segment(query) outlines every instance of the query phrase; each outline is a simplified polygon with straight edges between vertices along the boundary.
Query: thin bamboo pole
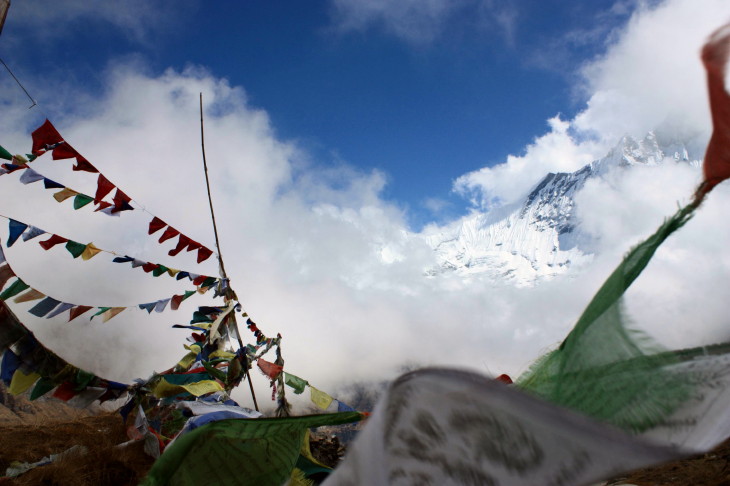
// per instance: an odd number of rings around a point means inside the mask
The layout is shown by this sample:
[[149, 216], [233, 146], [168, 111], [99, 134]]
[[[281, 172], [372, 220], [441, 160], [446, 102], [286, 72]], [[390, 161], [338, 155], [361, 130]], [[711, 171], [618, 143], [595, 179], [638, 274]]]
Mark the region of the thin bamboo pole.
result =
[[[204, 169], [208, 197], [213, 226], [221, 276], [223, 279], [227, 279], [225, 268], [220, 245], [216, 221], [213, 206], [209, 180], [205, 149], [204, 136], [203, 99], [201, 91], [200, 96], [200, 115], [201, 137], [201, 145]], [[248, 381], [256, 411], [259, 411], [254, 391], [248, 370], [248, 359], [244, 354], [243, 361], [244, 359], [243, 367], [245, 376]], [[230, 319], [238, 341], [240, 350], [245, 350], [238, 327], [234, 314]], [[228, 301], [228, 296], [224, 296], [224, 300]]]

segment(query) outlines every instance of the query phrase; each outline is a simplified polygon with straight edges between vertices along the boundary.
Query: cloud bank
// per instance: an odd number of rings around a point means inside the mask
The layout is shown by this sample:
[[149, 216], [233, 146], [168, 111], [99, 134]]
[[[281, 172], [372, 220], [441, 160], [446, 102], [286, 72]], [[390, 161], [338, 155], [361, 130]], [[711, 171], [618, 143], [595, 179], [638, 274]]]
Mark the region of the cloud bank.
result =
[[[106, 72], [106, 92], [98, 98], [83, 98], [76, 111], [53, 121], [65, 137], [109, 178], [148, 210], [209, 247], [214, 246], [201, 165], [198, 94], [203, 91], [206, 110], [206, 148], [225, 264], [242, 304], [266, 335], [282, 334], [286, 369], [326, 391], [355, 379], [392, 377], [403, 363], [436, 364], [465, 367], [485, 372], [519, 374], [537, 355], [560, 342], [596, 289], [630, 245], [653, 230], [692, 189], [697, 170], [673, 165], [589, 185], [579, 198], [580, 218], [601, 244], [602, 253], [588, 271], [525, 290], [477, 279], [425, 278], [422, 271], [434, 264], [434, 253], [407, 226], [404, 210], [380, 197], [386, 178], [379, 172], [321, 165], [294, 142], [280, 139], [265, 111], [251, 107], [244, 91], [200, 67], [150, 74], [131, 63]], [[619, 134], [621, 114], [632, 114], [624, 127], [638, 130], [670, 119], [680, 107], [684, 124], [675, 125], [699, 140], [707, 136], [706, 108], [697, 52], [703, 39], [729, 10], [723, 1], [702, 2], [713, 14], [692, 14], [688, 0], [675, 0], [637, 11], [605, 55], [586, 66], [584, 87], [592, 92], [585, 110], [573, 119], [551, 118], [550, 131], [502, 164], [462, 176], [454, 186], [483, 207], [515, 200], [550, 170], [570, 171], [603, 154]], [[728, 187], [719, 187], [697, 217], [664, 247], [630, 295], [630, 312], [668, 345], [688, 345], [727, 337], [723, 294], [730, 272], [730, 257], [723, 246], [730, 234], [723, 210], [730, 201]], [[69, 360], [113, 379], [125, 381], [170, 367], [182, 356], [185, 332], [169, 329], [171, 323], [185, 323], [195, 306], [212, 302], [207, 295], [187, 300], [178, 312], [152, 315], [130, 309], [109, 322], [27, 320], [41, 341]], [[46, 293], [64, 301], [96, 305], [131, 305], [167, 297], [188, 287], [115, 264], [102, 254], [87, 264], [73, 260], [62, 248], [46, 253], [32, 241], [9, 248], [7, 256], [17, 273]], [[151, 216], [141, 210], [115, 218], [58, 205], [40, 185], [20, 186], [12, 174], [0, 177], [2, 214], [97, 246], [186, 269], [197, 268], [190, 254], [172, 259], [145, 231]], [[25, 127], [38, 126], [43, 118], [16, 101], [2, 125], [3, 145], [15, 152], [27, 151], [31, 141]], [[95, 178], [69, 171], [67, 161], [35, 161], [34, 169], [87, 194], [95, 191]], [[689, 55], [667, 50], [651, 34], [673, 35], [681, 24]], [[253, 376], [259, 397], [269, 396], [266, 380]], [[198, 272], [216, 274], [216, 265], [210, 260]], [[640, 79], [660, 83], [651, 94]], [[13, 307], [25, 319], [25, 303]]]

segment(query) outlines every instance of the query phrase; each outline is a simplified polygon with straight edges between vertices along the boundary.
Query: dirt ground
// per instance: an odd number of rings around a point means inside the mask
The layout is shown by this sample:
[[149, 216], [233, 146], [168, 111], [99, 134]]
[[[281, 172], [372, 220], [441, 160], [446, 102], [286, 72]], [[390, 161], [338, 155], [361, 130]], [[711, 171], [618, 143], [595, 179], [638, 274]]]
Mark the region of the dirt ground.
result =
[[[13, 461], [34, 462], [46, 456], [64, 451], [75, 445], [84, 445], [88, 451], [84, 454], [75, 454], [60, 461], [36, 468], [14, 479], [0, 478], [0, 486], [13, 485], [75, 486], [124, 485], [137, 485], [152, 465], [152, 459], [143, 452], [141, 442], [122, 448], [114, 447], [128, 440], [120, 416], [111, 412], [98, 415], [80, 417], [69, 420], [47, 419], [43, 421], [0, 421], [0, 475]], [[711, 452], [695, 457], [673, 462], [657, 467], [637, 471], [609, 481], [608, 485], [630, 484], [640, 486], [730, 486], [730, 440]], [[344, 448], [330, 437], [312, 440], [313, 454], [330, 464], [342, 455]]]

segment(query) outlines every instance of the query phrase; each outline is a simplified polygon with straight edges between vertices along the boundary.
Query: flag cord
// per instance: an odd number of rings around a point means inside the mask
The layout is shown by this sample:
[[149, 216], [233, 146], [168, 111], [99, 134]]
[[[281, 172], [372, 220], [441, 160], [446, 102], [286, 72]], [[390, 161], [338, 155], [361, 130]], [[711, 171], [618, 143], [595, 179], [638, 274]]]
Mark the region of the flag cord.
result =
[[13, 73], [4, 61], [0, 58], [0, 61], [8, 72], [13, 78], [19, 86], [25, 93], [32, 103], [32, 104], [28, 109], [32, 108], [38, 104], [35, 99], [32, 98], [32, 97], [22, 84], [20, 82], [18, 79]]

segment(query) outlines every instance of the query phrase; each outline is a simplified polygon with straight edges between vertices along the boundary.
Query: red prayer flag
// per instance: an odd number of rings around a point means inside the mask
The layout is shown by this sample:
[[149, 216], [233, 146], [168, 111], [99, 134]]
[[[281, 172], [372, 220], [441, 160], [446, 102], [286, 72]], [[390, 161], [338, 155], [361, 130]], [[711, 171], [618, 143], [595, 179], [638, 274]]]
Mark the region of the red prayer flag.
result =
[[180, 233], [177, 246], [173, 249], [167, 253], [171, 256], [175, 256], [178, 254], [193, 241], [186, 236]]
[[80, 305], [82, 306], [77, 306], [70, 309], [70, 315], [69, 322], [73, 320], [77, 317], [92, 309], [94, 307], [90, 306], [84, 306]]
[[187, 247], [187, 251], [189, 252], [195, 250], [196, 250], [202, 247], [202, 244], [199, 243], [193, 240], [190, 240], [190, 242]]
[[44, 241], [40, 241], [39, 244], [46, 250], [48, 250], [54, 246], [58, 244], [65, 243], [69, 241], [68, 239], [55, 234], [53, 234], [49, 239]]
[[158, 231], [167, 225], [164, 221], [155, 216], [149, 225], [149, 229], [148, 234], [152, 234]]
[[74, 171], [84, 171], [92, 173], [98, 173], [98, 170], [86, 159], [82, 155], [78, 154], [76, 157], [76, 165], [72, 166]]
[[198, 286], [202, 284], [208, 277], [209, 276], [201, 275], [200, 275], [193, 280], [193, 284], [196, 286]]
[[69, 400], [74, 397], [77, 393], [75, 390], [75, 385], [69, 382], [65, 382], [58, 386], [52, 396], [65, 402]]
[[280, 373], [282, 372], [283, 368], [282, 366], [266, 361], [259, 357], [257, 364], [261, 371], [272, 380], [275, 380]]
[[142, 269], [147, 273], [148, 273], [157, 268], [159, 265], [154, 263], [148, 262], [142, 266]]
[[172, 296], [170, 304], [173, 311], [178, 310], [179, 307], [184, 298], [184, 295], [176, 295]]
[[209, 258], [212, 254], [212, 250], [208, 249], [209, 248], [203, 246], [203, 247], [199, 248], [198, 250], [197, 263], [201, 263]]
[[131, 202], [131, 198], [118, 188], [113, 198], [114, 203], [114, 207], [111, 212], [114, 213], [126, 210], [132, 210], [133, 208], [129, 203]]
[[175, 237], [179, 235], [181, 233], [178, 231], [170, 226], [168, 226], [163, 233], [159, 239], [159, 243], [162, 243], [167, 240]]
[[107, 179], [102, 175], [104, 174], [99, 174], [98, 181], [98, 185], [94, 201], [95, 204], [99, 204], [104, 197], [111, 192], [111, 191], [115, 186]]
[[52, 154], [52, 160], [60, 160], [65, 159], [74, 158], [79, 154], [71, 145], [66, 142], [53, 149]]
[[95, 212], [105, 209], [113, 205], [111, 203], [104, 201], [100, 201], [98, 204], [98, 206], [95, 210]]
[[507, 384], [511, 384], [514, 382], [513, 381], [509, 375], [505, 374], [501, 374], [495, 379], [498, 381]]
[[46, 150], [45, 146], [55, 144], [63, 141], [62, 137], [47, 118], [44, 123], [32, 133], [32, 148], [31, 152], [35, 155], [42, 155]]
[[725, 71], [730, 53], [730, 24], [726, 24], [712, 34], [702, 50], [702, 58], [707, 74], [708, 88], [713, 125], [713, 132], [706, 151], [703, 169], [705, 182], [704, 186], [701, 190], [701, 197], [715, 186], [724, 180], [730, 178], [730, 96], [725, 88]]

